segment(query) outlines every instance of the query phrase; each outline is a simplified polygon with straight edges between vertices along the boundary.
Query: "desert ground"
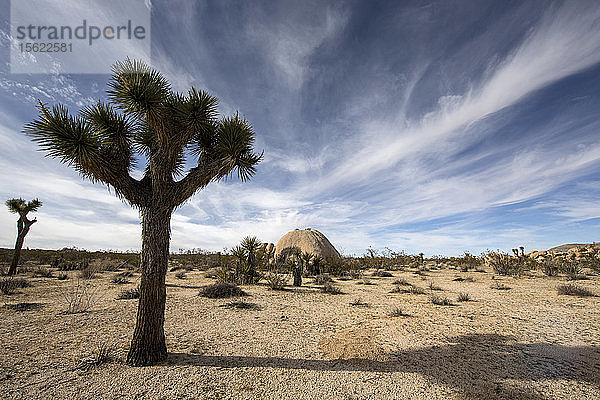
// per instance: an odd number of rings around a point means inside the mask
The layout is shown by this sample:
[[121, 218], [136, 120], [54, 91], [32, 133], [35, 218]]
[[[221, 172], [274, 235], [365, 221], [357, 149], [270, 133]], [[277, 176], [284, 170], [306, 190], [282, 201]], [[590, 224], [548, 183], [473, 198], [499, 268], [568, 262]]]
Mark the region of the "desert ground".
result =
[[[372, 277], [373, 270], [365, 271], [362, 279], [334, 280], [342, 294], [325, 293], [307, 277], [302, 287], [272, 290], [265, 284], [241, 286], [248, 296], [225, 299], [199, 297], [199, 289], [216, 281], [203, 271], [193, 270], [177, 277], [175, 271], [167, 274], [167, 303], [165, 329], [170, 357], [164, 363], [150, 367], [131, 367], [123, 364], [135, 321], [137, 299], [116, 299], [123, 290], [137, 287], [140, 274], [134, 273], [127, 284], [111, 283], [117, 272], [105, 271], [88, 280], [78, 278], [79, 271], [67, 271], [68, 279], [57, 280], [58, 270], [49, 278], [20, 274], [33, 284], [9, 295], [0, 294], [0, 397], [4, 399], [130, 399], [559, 399], [600, 399], [600, 297], [577, 297], [557, 294], [557, 286], [566, 283], [566, 277], [547, 277], [533, 272], [517, 277], [496, 276], [491, 272], [467, 272], [430, 265], [421, 271], [411, 268], [391, 272], [392, 277]], [[65, 294], [71, 293], [78, 283], [94, 291], [95, 301], [88, 312], [65, 314]], [[589, 280], [575, 282], [600, 296], [600, 276], [591, 275]], [[431, 296], [447, 297], [453, 305], [433, 305]], [[109, 358], [96, 364], [101, 347], [110, 349]], [[248, 309], [226, 307], [233, 301], [251, 303]], [[408, 283], [423, 290], [423, 294], [410, 293]], [[468, 294], [471, 301], [456, 301], [460, 293]], [[19, 307], [19, 303], [36, 303]]]

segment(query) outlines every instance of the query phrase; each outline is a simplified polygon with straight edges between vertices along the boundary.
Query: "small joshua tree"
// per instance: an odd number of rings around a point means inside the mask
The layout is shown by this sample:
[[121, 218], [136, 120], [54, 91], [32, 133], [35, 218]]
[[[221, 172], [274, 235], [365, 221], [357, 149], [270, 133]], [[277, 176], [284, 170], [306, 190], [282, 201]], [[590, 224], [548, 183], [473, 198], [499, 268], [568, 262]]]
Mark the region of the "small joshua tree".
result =
[[[151, 365], [167, 358], [164, 329], [164, 316], [166, 296], [165, 278], [169, 253], [171, 214], [195, 193], [212, 182], [227, 178], [235, 171], [242, 182], [248, 180], [255, 174], [255, 166], [263, 156], [253, 152], [254, 130], [246, 120], [238, 115], [220, 118], [217, 113], [218, 99], [203, 91], [192, 88], [186, 93], [174, 92], [164, 75], [142, 63], [128, 59], [114, 64], [107, 103], [99, 102], [82, 110], [79, 115], [71, 115], [65, 106], [59, 105], [49, 108], [40, 102], [38, 119], [26, 125], [24, 130], [51, 156], [73, 167], [85, 178], [108, 185], [121, 198], [140, 211], [142, 230], [140, 294], [136, 324], [127, 360], [130, 365]], [[144, 175], [140, 180], [131, 177], [130, 172], [139, 161], [145, 162]], [[188, 157], [192, 159], [192, 168], [182, 177]]]
[[23, 199], [12, 198], [6, 201], [6, 205], [11, 213], [19, 214], [19, 218], [17, 222], [17, 237], [15, 245], [15, 248], [12, 260], [8, 273], [8, 275], [12, 275], [16, 274], [21, 251], [24, 240], [31, 227], [38, 219], [29, 220], [26, 215], [30, 212], [34, 212], [38, 210], [38, 208], [42, 206], [42, 202], [37, 199], [27, 202]]

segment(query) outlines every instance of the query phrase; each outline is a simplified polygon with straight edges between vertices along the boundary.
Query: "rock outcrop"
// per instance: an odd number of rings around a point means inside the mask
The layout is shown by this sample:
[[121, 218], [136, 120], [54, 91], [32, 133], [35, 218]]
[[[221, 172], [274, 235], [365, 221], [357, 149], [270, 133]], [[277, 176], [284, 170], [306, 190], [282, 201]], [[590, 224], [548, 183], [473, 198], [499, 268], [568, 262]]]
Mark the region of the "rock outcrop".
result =
[[280, 255], [284, 250], [296, 247], [305, 252], [318, 256], [320, 256], [324, 259], [331, 258], [341, 258], [340, 254], [330, 242], [325, 235], [318, 231], [310, 228], [304, 229], [296, 229], [285, 234], [278, 242], [275, 247], [275, 252], [276, 256]]

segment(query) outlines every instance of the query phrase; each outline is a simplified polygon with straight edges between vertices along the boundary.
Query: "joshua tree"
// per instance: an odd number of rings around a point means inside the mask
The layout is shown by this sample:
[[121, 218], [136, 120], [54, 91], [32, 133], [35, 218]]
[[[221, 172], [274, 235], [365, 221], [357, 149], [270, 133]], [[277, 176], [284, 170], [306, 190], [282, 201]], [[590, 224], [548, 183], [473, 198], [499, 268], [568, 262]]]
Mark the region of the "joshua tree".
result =
[[20, 199], [13, 198], [6, 201], [6, 205], [11, 213], [19, 214], [19, 218], [17, 222], [17, 237], [15, 245], [15, 248], [12, 260], [8, 273], [8, 275], [12, 275], [16, 274], [21, 251], [24, 240], [31, 227], [38, 219], [29, 220], [26, 215], [30, 212], [35, 212], [43, 204], [37, 198], [26, 203], [24, 199]]
[[[101, 182], [113, 189], [118, 196], [140, 211], [142, 230], [140, 297], [135, 328], [127, 359], [130, 365], [150, 365], [165, 359], [167, 355], [164, 332], [165, 284], [170, 237], [170, 221], [172, 212], [197, 191], [205, 187], [211, 182], [226, 178], [236, 171], [241, 181], [246, 181], [254, 175], [256, 165], [263, 156], [253, 152], [254, 132], [252, 126], [241, 116], [218, 118], [217, 109], [218, 99], [203, 91], [192, 88], [185, 94], [173, 92], [169, 83], [163, 75], [143, 63], [128, 59], [115, 63], [109, 86], [107, 103], [99, 102], [82, 110], [78, 115], [71, 115], [65, 106], [57, 105], [50, 108], [39, 102], [39, 118], [25, 126], [24, 131], [31, 136], [49, 156], [54, 157], [76, 169], [85, 178]], [[129, 175], [135, 163], [142, 160], [146, 163], [144, 176], [138, 180]], [[182, 177], [186, 160], [191, 155], [193, 159], [193, 167]]]
[[293, 285], [298, 287], [302, 285], [302, 275], [304, 268], [304, 262], [300, 248], [294, 248], [292, 253], [292, 257], [290, 257], [291, 264], [293, 272]]
[[311, 266], [311, 262], [313, 259], [313, 255], [312, 253], [304, 252], [301, 255], [303, 265], [304, 265], [306, 269], [309, 274], [313, 274], [313, 272]]

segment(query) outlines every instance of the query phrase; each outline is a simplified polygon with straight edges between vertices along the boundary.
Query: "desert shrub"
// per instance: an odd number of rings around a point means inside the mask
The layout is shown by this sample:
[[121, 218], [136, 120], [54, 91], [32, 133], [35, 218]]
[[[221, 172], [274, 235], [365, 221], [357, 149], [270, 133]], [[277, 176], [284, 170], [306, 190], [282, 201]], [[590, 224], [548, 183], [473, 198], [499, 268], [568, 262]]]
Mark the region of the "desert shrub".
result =
[[32, 275], [35, 277], [42, 277], [49, 278], [53, 277], [53, 274], [51, 270], [46, 267], [42, 265], [39, 265], [34, 271], [33, 269]]
[[89, 260], [66, 260], [61, 257], [51, 263], [51, 266], [56, 268], [61, 271], [83, 270], [89, 267]]
[[175, 277], [178, 279], [185, 279], [186, 277], [186, 273], [184, 271], [180, 271], [175, 274]]
[[495, 283], [490, 286], [490, 288], [498, 290], [509, 290], [512, 288], [510, 287], [505, 285], [497, 281]]
[[322, 285], [328, 282], [333, 282], [333, 279], [327, 274], [319, 274], [314, 277], [314, 283], [317, 285]]
[[88, 266], [80, 270], [79, 275], [80, 278], [85, 279], [94, 279], [97, 271], [96, 267], [92, 265], [88, 265]]
[[567, 280], [571, 281], [584, 280], [589, 280], [589, 278], [587, 275], [579, 273], [570, 273], [568, 274], [567, 275]]
[[5, 304], [4, 307], [11, 310], [20, 312], [27, 311], [31, 311], [40, 309], [44, 306], [42, 303], [20, 302], [22, 303], [10, 304]]
[[321, 287], [321, 291], [324, 293], [333, 294], [340, 294], [343, 292], [339, 289], [340, 288], [331, 282], [327, 282]]
[[254, 303], [242, 301], [234, 301], [221, 305], [219, 307], [230, 308], [249, 310], [260, 310], [261, 308], [260, 306]]
[[398, 279], [391, 283], [395, 284], [393, 285], [411, 286], [412, 286], [409, 282], [404, 279]]
[[462, 282], [474, 282], [475, 280], [471, 277], [459, 277], [461, 276], [453, 278], [453, 281]]
[[426, 294], [425, 293], [424, 289], [417, 286], [411, 285], [407, 288], [403, 288], [399, 286], [397, 286], [389, 292], [392, 293], [408, 293], [418, 295]]
[[403, 308], [397, 307], [394, 308], [387, 314], [391, 317], [396, 317], [409, 316], [409, 314], [404, 313], [402, 309]]
[[131, 299], [138, 299], [140, 296], [140, 291], [139, 287], [134, 287], [136, 288], [125, 289], [120, 292], [116, 299], [121, 300], [126, 299], [124, 300]]
[[414, 294], [418, 295], [425, 294], [425, 292], [423, 288], [416, 286], [413, 286], [409, 287], [408, 291], [410, 294]]
[[434, 291], [441, 291], [444, 290], [440, 287], [435, 285], [433, 281], [431, 281], [428, 286], [429, 290]]
[[352, 306], [358, 306], [365, 307], [369, 307], [369, 304], [365, 302], [364, 302], [359, 298], [356, 299], [349, 303]]
[[71, 286], [63, 295], [63, 300], [66, 314], [70, 314], [87, 312], [101, 298], [97, 294], [98, 288], [97, 286], [93, 286], [88, 282], [83, 282], [78, 278], [76, 281], [72, 282]]
[[488, 252], [485, 257], [488, 261], [489, 265], [493, 268], [494, 272], [500, 275], [518, 275], [524, 272], [526, 268], [525, 259], [532, 260], [528, 257], [518, 257], [512, 256], [508, 254], [500, 252]]
[[280, 273], [274, 272], [273, 271], [266, 274], [265, 273], [265, 278], [270, 289], [273, 290], [284, 290], [287, 279], [286, 277], [279, 274]]
[[245, 296], [248, 294], [237, 286], [229, 283], [223, 282], [219, 282], [214, 284], [206, 286], [199, 292], [200, 296], [211, 298], [225, 298], [241, 296]]
[[435, 296], [436, 295], [430, 297], [431, 304], [432, 303], [436, 305], [448, 306], [452, 306], [453, 304], [447, 297]]
[[0, 280], [0, 290], [3, 294], [8, 295], [14, 294], [18, 288], [24, 288], [32, 286], [30, 282], [23, 278], [6, 277], [1, 279]]
[[67, 280], [69, 276], [67, 275], [69, 274], [64, 273], [60, 273], [57, 275], [57, 279], [60, 280]]
[[542, 273], [548, 276], [557, 276], [560, 270], [560, 266], [557, 261], [558, 260], [551, 259], [547, 259], [540, 263], [540, 269]]
[[382, 270], [377, 270], [372, 273], [372, 276], [377, 277], [393, 277], [393, 274], [388, 271]]
[[106, 363], [113, 361], [114, 346], [107, 343], [100, 344], [93, 350], [91, 355], [81, 359], [76, 362], [75, 369], [87, 371], [91, 369], [99, 366]]
[[462, 293], [462, 292], [458, 294], [457, 302], [467, 302], [472, 300], [469, 294], [467, 293]]
[[466, 272], [472, 269], [478, 268], [483, 262], [482, 258], [474, 256], [467, 252], [465, 252], [463, 256], [459, 257], [453, 258], [453, 263], [457, 264], [462, 272]]
[[591, 254], [593, 253], [589, 253], [584, 255], [583, 256], [581, 262], [583, 266], [590, 268], [596, 272], [600, 273], [600, 262], [599, 253]]
[[582, 297], [595, 296], [591, 291], [585, 288], [572, 284], [564, 284], [566, 285], [561, 285], [557, 287], [558, 293], [562, 295], [566, 295]]

